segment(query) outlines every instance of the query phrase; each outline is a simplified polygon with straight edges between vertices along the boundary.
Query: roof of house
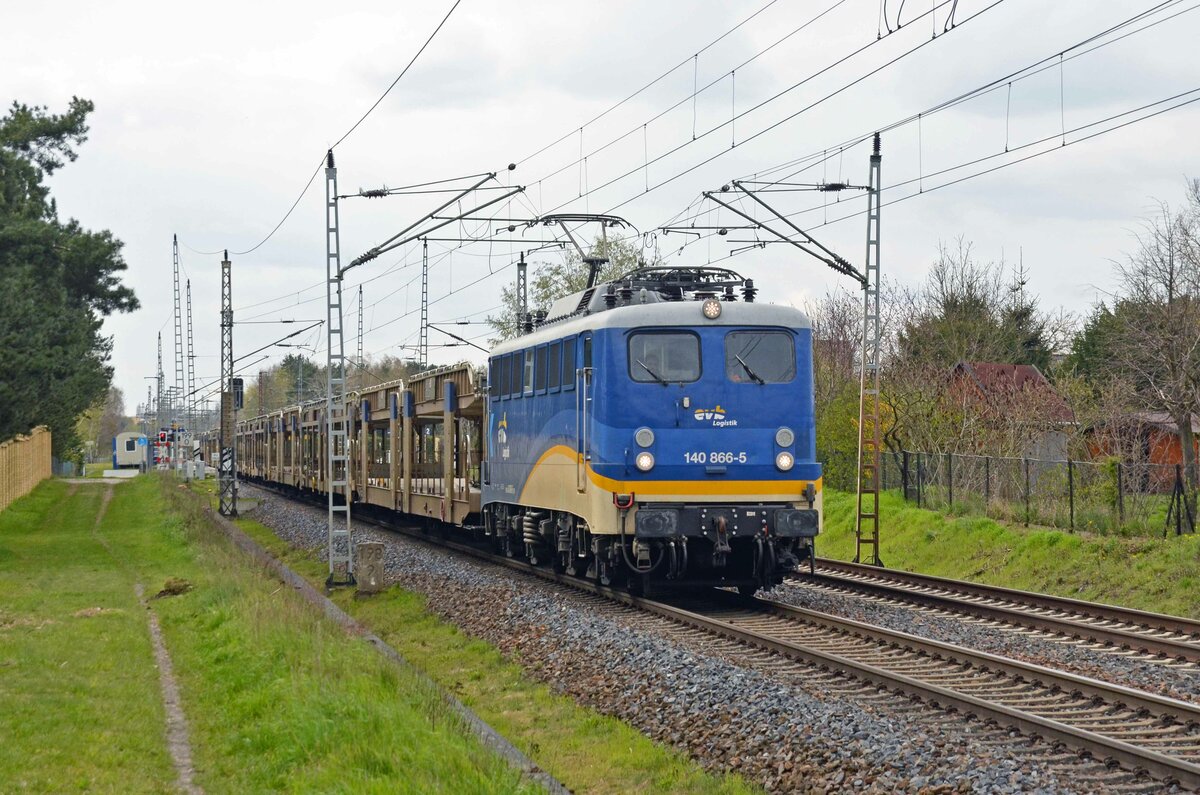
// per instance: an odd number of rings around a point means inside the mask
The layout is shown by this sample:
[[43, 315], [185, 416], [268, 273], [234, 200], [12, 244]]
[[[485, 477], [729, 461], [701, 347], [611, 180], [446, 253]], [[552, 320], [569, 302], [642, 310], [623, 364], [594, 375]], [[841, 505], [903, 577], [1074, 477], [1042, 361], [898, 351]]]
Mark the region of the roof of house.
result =
[[[1127, 419], [1143, 425], [1156, 427], [1174, 433], [1178, 433], [1178, 424], [1169, 412], [1159, 411], [1141, 411], [1139, 412], [1132, 412], [1126, 415]], [[1200, 435], [1200, 415], [1192, 414], [1192, 432]]]
[[960, 361], [955, 367], [953, 373], [966, 375], [974, 383], [983, 399], [989, 403], [1003, 405], [1012, 399], [1016, 394], [1036, 391], [1042, 393], [1046, 402], [1047, 417], [1055, 421], [1069, 423], [1075, 420], [1072, 409], [1035, 365]]

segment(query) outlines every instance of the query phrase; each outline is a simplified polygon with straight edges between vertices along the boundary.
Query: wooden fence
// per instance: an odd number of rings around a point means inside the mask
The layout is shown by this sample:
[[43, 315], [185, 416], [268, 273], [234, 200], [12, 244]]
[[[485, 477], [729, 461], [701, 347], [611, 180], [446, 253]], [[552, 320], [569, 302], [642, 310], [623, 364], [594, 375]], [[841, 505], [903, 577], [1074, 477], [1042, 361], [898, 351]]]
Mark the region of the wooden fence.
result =
[[0, 444], [0, 510], [7, 508], [12, 502], [31, 491], [38, 483], [51, 476], [51, 433], [46, 427], [37, 427], [27, 436], [20, 436]]

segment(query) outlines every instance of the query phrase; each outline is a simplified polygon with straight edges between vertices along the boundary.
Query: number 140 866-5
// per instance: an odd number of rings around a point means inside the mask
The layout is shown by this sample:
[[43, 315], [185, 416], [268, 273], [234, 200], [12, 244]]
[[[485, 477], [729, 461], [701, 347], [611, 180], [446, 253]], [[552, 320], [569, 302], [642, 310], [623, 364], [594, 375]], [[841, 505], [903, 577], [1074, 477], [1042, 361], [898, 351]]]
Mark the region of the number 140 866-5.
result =
[[684, 452], [685, 463], [694, 464], [703, 464], [707, 463], [718, 464], [724, 464], [737, 463], [744, 464], [748, 462], [748, 456], [746, 452], [714, 451], [710, 452]]

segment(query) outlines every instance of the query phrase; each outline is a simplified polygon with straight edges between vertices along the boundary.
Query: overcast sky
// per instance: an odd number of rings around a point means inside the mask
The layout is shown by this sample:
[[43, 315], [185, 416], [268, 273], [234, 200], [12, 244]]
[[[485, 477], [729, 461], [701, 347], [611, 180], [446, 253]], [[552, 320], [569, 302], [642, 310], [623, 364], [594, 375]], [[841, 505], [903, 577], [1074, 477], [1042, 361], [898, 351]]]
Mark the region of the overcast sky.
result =
[[[979, 260], [1023, 260], [1043, 305], [1081, 313], [1113, 285], [1111, 261], [1133, 249], [1132, 233], [1160, 199], [1179, 203], [1186, 175], [1198, 175], [1198, 102], [1075, 144], [1107, 126], [1076, 128], [1200, 88], [1200, 11], [1190, 2], [967, 0], [886, 5], [890, 28], [903, 7], [902, 28], [881, 38], [880, 0], [604, 2], [464, 0], [413, 68], [336, 152], [341, 192], [496, 171], [498, 183], [526, 186], [525, 198], [492, 210], [519, 218], [550, 212], [616, 212], [643, 234], [638, 242], [683, 265], [721, 259], [750, 232], [702, 240], [653, 232], [674, 217], [693, 217], [697, 225], [733, 224], [737, 219], [698, 199], [699, 193], [816, 153], [827, 157], [791, 180], [866, 182], [868, 147], [839, 145], [1051, 56], [1051, 69], [892, 131], [883, 138], [885, 202], [919, 194], [883, 209], [883, 271], [905, 284], [921, 281], [941, 241], [972, 240]], [[293, 202], [324, 154], [379, 97], [442, 18], [451, 2], [235, 3], [217, 1], [196, 5], [130, 2], [25, 4], [7, 6], [0, 72], [2, 97], [61, 111], [73, 94], [95, 101], [90, 137], [77, 160], [52, 179], [61, 214], [120, 237], [142, 310], [105, 322], [115, 341], [116, 379], [131, 413], [144, 398], [161, 329], [167, 381], [174, 382], [170, 237], [179, 234], [184, 272], [192, 281], [199, 384], [219, 373], [219, 256], [195, 252], [249, 249], [264, 238]], [[324, 317], [323, 181], [319, 175], [286, 223], [261, 248], [233, 258], [236, 320], [315, 319]], [[356, 286], [365, 281], [365, 352], [410, 355], [418, 334], [420, 250], [414, 246], [360, 267], [346, 276], [348, 353], [354, 354]], [[490, 244], [430, 243], [431, 320], [480, 319], [495, 310], [517, 251], [531, 246], [519, 231]], [[845, 279], [785, 245], [769, 245], [721, 262], [755, 279], [767, 300], [800, 304]], [[857, 266], [864, 255], [863, 199], [848, 195], [826, 209], [818, 193], [765, 194], [796, 220]], [[433, 210], [437, 196], [343, 202], [341, 218], [345, 261]], [[1057, 54], [1132, 15], [1164, 5], [1138, 26], [1160, 23], [1088, 54]], [[236, 328], [235, 353], [240, 356], [298, 327], [259, 323]], [[1048, 154], [939, 190], [938, 185], [1040, 151]], [[432, 348], [435, 363], [462, 359], [467, 348]], [[1192, 94], [1115, 120], [1119, 123], [1200, 95]], [[323, 351], [323, 335], [316, 330], [295, 338]], [[462, 326], [459, 331], [486, 344], [486, 326]], [[660, 81], [592, 123], [587, 123], [665, 73]], [[939, 171], [987, 156], [973, 167], [937, 175]], [[454, 232], [489, 235], [478, 223]], [[275, 348], [263, 367], [290, 350]]]

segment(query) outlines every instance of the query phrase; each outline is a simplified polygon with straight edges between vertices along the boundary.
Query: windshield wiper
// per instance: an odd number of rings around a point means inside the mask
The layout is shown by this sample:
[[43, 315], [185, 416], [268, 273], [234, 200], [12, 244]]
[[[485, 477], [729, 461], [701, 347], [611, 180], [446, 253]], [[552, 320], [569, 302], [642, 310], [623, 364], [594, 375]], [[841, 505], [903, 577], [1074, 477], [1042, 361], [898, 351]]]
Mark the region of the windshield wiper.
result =
[[669, 386], [669, 383], [641, 360], [637, 360], [637, 364], [653, 377], [656, 381], [664, 386]]
[[737, 354], [735, 354], [735, 358], [753, 380], [759, 384], [765, 384], [765, 381], [753, 371], [747, 363]]

